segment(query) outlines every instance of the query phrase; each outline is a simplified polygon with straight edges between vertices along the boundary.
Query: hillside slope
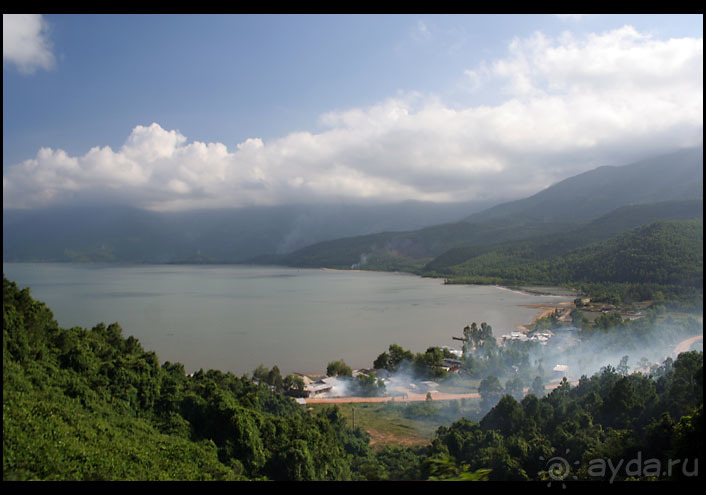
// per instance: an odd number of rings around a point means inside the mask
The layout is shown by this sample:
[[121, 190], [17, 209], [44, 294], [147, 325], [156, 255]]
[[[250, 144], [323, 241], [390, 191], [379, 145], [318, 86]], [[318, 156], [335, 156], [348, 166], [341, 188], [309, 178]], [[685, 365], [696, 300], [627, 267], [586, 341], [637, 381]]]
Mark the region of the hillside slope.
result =
[[672, 200], [694, 200], [703, 198], [703, 145], [621, 166], [604, 166], [563, 180], [528, 198], [501, 204], [467, 217], [468, 222], [509, 221], [515, 223], [585, 221], [597, 218], [622, 206], [660, 202]]
[[438, 276], [450, 276], [453, 272], [453, 267], [482, 254], [492, 252], [509, 254], [514, 253], [516, 257], [515, 262], [524, 261], [528, 262], [541, 260], [565, 254], [573, 249], [590, 244], [606, 240], [629, 230], [662, 220], [694, 220], [703, 218], [703, 202], [699, 200], [691, 201], [674, 201], [622, 207], [575, 229], [548, 236], [542, 235], [519, 241], [480, 246], [462, 247], [449, 250], [428, 263], [424, 268], [427, 273], [435, 272]]
[[611, 239], [586, 245], [555, 256], [540, 256], [535, 246], [525, 243], [484, 250], [456, 265], [446, 265], [442, 275], [458, 280], [482, 282], [491, 280], [495, 283], [552, 285], [590, 283], [619, 283], [660, 285], [678, 290], [700, 291], [703, 283], [703, 220], [683, 220], [679, 221], [659, 221], [626, 232]]
[[310, 413], [290, 398], [248, 378], [213, 370], [186, 375], [183, 364], [166, 362], [161, 365], [155, 352], [145, 350], [135, 337], [123, 337], [120, 324], [97, 324], [93, 329], [59, 328], [50, 309], [30, 296], [30, 292], [3, 278], [3, 480], [98, 481], [102, 480], [183, 481], [268, 479], [275, 480], [352, 480], [353, 451], [362, 460], [371, 455], [366, 434], [360, 430], [352, 430], [336, 410], [325, 410], [317, 414]]
[[[703, 197], [703, 147], [698, 147], [620, 167], [603, 167], [565, 180], [531, 197], [495, 206], [468, 217], [463, 221], [433, 226], [409, 232], [390, 232], [346, 238], [312, 245], [285, 256], [262, 258], [266, 261], [296, 266], [344, 268], [359, 267], [374, 269], [419, 270], [428, 262], [450, 251], [459, 249], [484, 250], [491, 245], [543, 237], [573, 247], [605, 238], [658, 219], [695, 218], [695, 209], [700, 208]], [[572, 234], [571, 241], [562, 235], [585, 228], [583, 233]]]

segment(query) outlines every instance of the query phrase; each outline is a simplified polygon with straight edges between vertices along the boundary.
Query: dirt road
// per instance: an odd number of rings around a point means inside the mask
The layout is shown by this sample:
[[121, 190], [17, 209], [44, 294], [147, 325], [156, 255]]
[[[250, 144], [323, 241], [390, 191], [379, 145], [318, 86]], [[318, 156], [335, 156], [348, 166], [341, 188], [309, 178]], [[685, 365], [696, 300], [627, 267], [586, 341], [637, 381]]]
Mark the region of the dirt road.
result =
[[703, 340], [703, 335], [699, 335], [684, 340], [677, 345], [674, 350], [675, 356], [682, 352], [688, 352], [692, 345], [700, 340]]
[[[427, 399], [426, 394], [421, 394], [409, 393], [405, 395], [376, 397], [346, 397], [324, 398], [309, 398], [305, 399], [307, 404], [340, 403], [386, 402], [402, 402], [423, 401]], [[432, 392], [431, 395], [433, 401], [444, 400], [455, 400], [475, 398], [480, 398], [479, 393], [452, 394], [436, 392]]]

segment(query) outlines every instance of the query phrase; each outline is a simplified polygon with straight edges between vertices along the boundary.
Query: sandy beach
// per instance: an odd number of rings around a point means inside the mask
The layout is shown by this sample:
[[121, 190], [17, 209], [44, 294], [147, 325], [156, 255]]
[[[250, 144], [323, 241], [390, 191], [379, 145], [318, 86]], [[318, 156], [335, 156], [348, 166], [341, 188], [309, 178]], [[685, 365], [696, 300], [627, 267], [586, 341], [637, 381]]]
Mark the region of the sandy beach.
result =
[[517, 325], [516, 328], [521, 331], [526, 332], [530, 331], [532, 327], [538, 320], [549, 316], [557, 309], [563, 310], [575, 307], [573, 301], [562, 301], [551, 304], [532, 304], [522, 305], [522, 306], [539, 310], [539, 312], [533, 321], [530, 323], [522, 325]]

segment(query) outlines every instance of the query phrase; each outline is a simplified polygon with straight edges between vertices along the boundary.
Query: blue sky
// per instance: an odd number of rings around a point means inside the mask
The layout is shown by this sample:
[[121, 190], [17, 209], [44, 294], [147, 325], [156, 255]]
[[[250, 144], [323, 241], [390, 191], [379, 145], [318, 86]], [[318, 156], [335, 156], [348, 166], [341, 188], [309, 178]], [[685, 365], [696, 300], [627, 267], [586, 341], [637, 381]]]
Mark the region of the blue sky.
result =
[[311, 201], [374, 201], [416, 199], [439, 201], [506, 199], [525, 196], [562, 179], [600, 165], [625, 163], [649, 154], [697, 144], [703, 138], [703, 15], [602, 16], [506, 15], [125, 15], [56, 15], [13, 17], [3, 14], [3, 207], [33, 207], [65, 202], [110, 200], [158, 210]]

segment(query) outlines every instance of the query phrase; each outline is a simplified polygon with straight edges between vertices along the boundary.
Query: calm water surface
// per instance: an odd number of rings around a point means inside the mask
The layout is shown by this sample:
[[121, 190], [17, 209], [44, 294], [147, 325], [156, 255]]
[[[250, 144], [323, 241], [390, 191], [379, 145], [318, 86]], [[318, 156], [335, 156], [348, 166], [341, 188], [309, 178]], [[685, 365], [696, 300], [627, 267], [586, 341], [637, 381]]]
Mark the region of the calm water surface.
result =
[[139, 339], [145, 349], [156, 351], [160, 361], [182, 362], [188, 371], [217, 369], [238, 374], [250, 373], [260, 364], [270, 367], [277, 365], [284, 374], [294, 372], [324, 373], [328, 362], [341, 358], [353, 368], [370, 367], [377, 356], [394, 343], [414, 352], [423, 352], [429, 346], [458, 346], [451, 336], [461, 336], [463, 327], [473, 322], [488, 322], [498, 336], [534, 319], [538, 310], [525, 305], [559, 302], [569, 297], [531, 295], [490, 286], [443, 285], [442, 281], [403, 274], [242, 266], [59, 264], [3, 263], [4, 275], [22, 287], [30, 287], [33, 297], [47, 303], [61, 327], [79, 326], [89, 328], [100, 322], [119, 322], [126, 337], [131, 335]]

